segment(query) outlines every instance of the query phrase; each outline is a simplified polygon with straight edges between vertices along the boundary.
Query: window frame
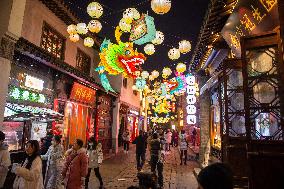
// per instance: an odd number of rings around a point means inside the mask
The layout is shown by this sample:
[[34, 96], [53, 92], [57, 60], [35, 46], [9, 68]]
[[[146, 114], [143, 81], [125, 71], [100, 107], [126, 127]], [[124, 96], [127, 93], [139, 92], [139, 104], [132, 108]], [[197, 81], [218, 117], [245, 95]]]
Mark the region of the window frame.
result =
[[[89, 55], [79, 48], [77, 48], [76, 59], [76, 69], [77, 69], [82, 72], [88, 75], [90, 75], [91, 67], [91, 57]], [[78, 63], [79, 63], [78, 60], [79, 55], [81, 55], [81, 56], [83, 60], [81, 63], [81, 67]], [[88, 65], [84, 65], [85, 61], [84, 63], [84, 60], [88, 60], [88, 64], [87, 62]], [[84, 70], [85, 69], [87, 70]]]

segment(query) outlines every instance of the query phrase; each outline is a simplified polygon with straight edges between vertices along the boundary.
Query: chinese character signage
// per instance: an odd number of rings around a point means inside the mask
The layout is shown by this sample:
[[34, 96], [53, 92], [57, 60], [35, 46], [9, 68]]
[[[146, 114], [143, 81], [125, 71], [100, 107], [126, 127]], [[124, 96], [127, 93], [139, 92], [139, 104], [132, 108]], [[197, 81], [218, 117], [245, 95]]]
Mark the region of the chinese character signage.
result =
[[72, 89], [70, 97], [71, 100], [74, 100], [78, 102], [89, 104], [94, 104], [95, 100], [95, 96], [96, 92], [94, 89], [89, 88], [85, 86], [75, 82]]
[[187, 103], [186, 110], [187, 114], [187, 118], [186, 118], [188, 126], [189, 125], [195, 125], [197, 121], [196, 112], [197, 111], [196, 106], [197, 99], [196, 98], [196, 94], [197, 90], [196, 85], [196, 80], [195, 76], [191, 75], [188, 75], [186, 78], [187, 89], [186, 87], [187, 95], [186, 99]]
[[277, 5], [277, 0], [257, 0], [251, 1], [243, 0], [239, 0], [236, 5], [233, 12], [228, 19], [224, 27], [221, 32], [222, 35], [231, 48], [236, 57], [241, 57], [240, 37], [248, 35], [257, 34], [264, 32], [272, 31], [274, 29], [279, 25]]

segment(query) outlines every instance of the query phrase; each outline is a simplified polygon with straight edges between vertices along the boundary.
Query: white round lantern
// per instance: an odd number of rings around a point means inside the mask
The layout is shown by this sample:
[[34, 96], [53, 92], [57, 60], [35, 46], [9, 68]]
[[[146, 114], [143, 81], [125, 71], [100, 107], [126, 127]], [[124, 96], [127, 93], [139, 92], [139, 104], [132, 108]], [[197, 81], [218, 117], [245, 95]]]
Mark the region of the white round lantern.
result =
[[177, 67], [176, 68], [177, 72], [182, 73], [185, 71], [186, 71], [186, 65], [183, 63], [178, 63]]
[[131, 28], [131, 26], [125, 18], [122, 18], [119, 23], [119, 25], [120, 29], [124, 32], [130, 32]]
[[172, 60], [175, 60], [179, 58], [180, 57], [180, 53], [178, 49], [174, 48], [173, 48], [171, 49], [170, 49], [168, 53], [168, 57]]
[[147, 78], [149, 77], [149, 72], [147, 71], [143, 71], [141, 74], [142, 78], [146, 79]]
[[94, 40], [90, 37], [86, 37], [84, 40], [84, 45], [87, 47], [92, 47], [94, 44]]
[[160, 31], [156, 31], [156, 36], [154, 40], [152, 40], [152, 43], [155, 45], [159, 45], [163, 43], [164, 39], [164, 34]]
[[155, 70], [151, 72], [151, 75], [155, 78], [157, 78], [159, 76], [159, 72], [156, 70]]
[[140, 18], [140, 14], [137, 9], [133, 8], [130, 8], [126, 9], [123, 13], [123, 18], [125, 18], [127, 20], [132, 21], [134, 19], [136, 20]]
[[155, 46], [152, 44], [147, 44], [144, 48], [144, 52], [148, 55], [153, 55], [155, 52]]
[[75, 33], [76, 34], [70, 34], [69, 38], [71, 40], [69, 41], [75, 42], [79, 41], [79, 35]]
[[169, 76], [172, 74], [172, 70], [171, 69], [166, 67], [166, 68], [163, 69], [162, 73], [163, 77], [167, 78]]
[[91, 20], [88, 25], [88, 27], [89, 31], [95, 33], [99, 33], [100, 32], [102, 28], [102, 24], [97, 20]]
[[171, 8], [171, 0], [151, 0], [151, 7], [153, 11], [157, 14], [164, 14], [168, 12], [169, 12], [169, 11]]
[[93, 2], [89, 4], [87, 8], [87, 13], [93, 18], [98, 18], [102, 16], [103, 12], [103, 7], [97, 2]]
[[77, 33], [82, 34], [86, 34], [88, 31], [88, 29], [85, 23], [78, 23], [76, 27], [76, 29]]
[[179, 49], [180, 53], [185, 54], [191, 51], [191, 43], [190, 42], [186, 40], [183, 40], [179, 42]]
[[76, 25], [72, 24], [68, 26], [67, 29], [68, 34], [71, 34], [69, 35], [77, 33], [76, 29]]

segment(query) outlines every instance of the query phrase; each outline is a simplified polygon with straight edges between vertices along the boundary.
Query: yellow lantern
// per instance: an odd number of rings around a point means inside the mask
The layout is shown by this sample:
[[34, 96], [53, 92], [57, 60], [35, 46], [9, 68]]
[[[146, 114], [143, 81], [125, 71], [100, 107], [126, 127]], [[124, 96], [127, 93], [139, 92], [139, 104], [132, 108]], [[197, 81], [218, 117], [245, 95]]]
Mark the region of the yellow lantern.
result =
[[172, 60], [175, 60], [179, 58], [180, 57], [180, 53], [178, 49], [174, 48], [173, 48], [171, 49], [170, 49], [168, 53], [168, 57]]
[[119, 23], [119, 25], [120, 29], [124, 32], [130, 32], [131, 28], [131, 26], [129, 22], [130, 21], [128, 21], [124, 18], [122, 18]]
[[166, 68], [163, 69], [162, 73], [162, 77], [165, 79], [171, 75], [172, 74], [172, 70], [171, 69], [166, 67]]
[[154, 40], [152, 40], [152, 43], [155, 45], [159, 45], [163, 43], [164, 39], [164, 34], [160, 31], [156, 31], [156, 36]]
[[123, 13], [123, 19], [124, 17], [127, 21], [128, 19], [128, 22], [132, 22], [133, 18], [134, 19], [136, 20], [140, 18], [140, 14], [137, 9], [133, 8], [130, 8], [126, 9]]
[[185, 54], [191, 51], [191, 43], [190, 42], [186, 40], [183, 40], [179, 42], [179, 49], [180, 53]]
[[143, 71], [141, 74], [142, 78], [147, 79], [149, 76], [149, 72], [147, 71]]
[[72, 24], [68, 26], [67, 29], [68, 34], [72, 35], [70, 34], [76, 34], [77, 33], [76, 29], [76, 25]]
[[69, 41], [75, 42], [79, 41], [79, 35], [75, 33], [76, 34], [70, 34], [69, 38], [71, 40]]
[[183, 63], [178, 63], [177, 67], [176, 68], [177, 72], [182, 73], [185, 71], [186, 71], [186, 65]]
[[86, 37], [84, 40], [84, 45], [88, 47], [92, 47], [94, 44], [94, 40], [90, 37]]
[[148, 55], [153, 55], [155, 52], [155, 46], [152, 44], [147, 44], [144, 48], [144, 52]]
[[89, 4], [87, 8], [87, 13], [93, 18], [98, 18], [102, 16], [103, 12], [103, 7], [97, 2], [93, 2]]
[[78, 23], [76, 27], [76, 29], [77, 33], [82, 34], [86, 34], [88, 31], [88, 29], [85, 23]]
[[159, 72], [156, 70], [155, 70], [151, 72], [151, 75], [155, 78], [157, 78], [159, 76]]
[[151, 3], [151, 7], [153, 11], [157, 14], [164, 14], [168, 12], [169, 12], [169, 11], [171, 8], [171, 0], [152, 0]]
[[152, 82], [155, 78], [151, 75], [149, 77], [150, 82], [151, 80]]
[[102, 24], [97, 20], [91, 20], [88, 25], [88, 27], [89, 31], [95, 33], [99, 33], [100, 32], [102, 28]]

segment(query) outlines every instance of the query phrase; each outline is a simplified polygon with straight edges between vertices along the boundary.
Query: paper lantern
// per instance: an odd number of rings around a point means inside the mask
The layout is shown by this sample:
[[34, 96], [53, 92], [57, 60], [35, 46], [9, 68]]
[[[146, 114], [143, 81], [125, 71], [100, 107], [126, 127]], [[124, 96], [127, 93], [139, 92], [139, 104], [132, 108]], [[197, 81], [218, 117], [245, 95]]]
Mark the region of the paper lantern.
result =
[[151, 76], [150, 74], [149, 79], [151, 81], [153, 81], [155, 79], [152, 74]]
[[159, 72], [156, 70], [155, 70], [151, 72], [151, 75], [155, 78], [157, 78], [159, 76]]
[[78, 23], [76, 27], [76, 29], [77, 33], [82, 34], [86, 34], [88, 31], [88, 29], [85, 23]]
[[175, 60], [179, 58], [180, 57], [180, 53], [178, 49], [174, 48], [173, 48], [171, 49], [170, 49], [168, 53], [168, 57], [172, 60]]
[[103, 12], [103, 7], [97, 2], [93, 2], [89, 4], [87, 8], [87, 13], [93, 18], [98, 18], [102, 16]]
[[72, 35], [70, 34], [76, 34], [77, 33], [76, 29], [76, 25], [72, 24], [68, 26], [67, 29], [68, 34]]
[[71, 40], [69, 41], [75, 42], [79, 41], [79, 35], [77, 34], [70, 34], [69, 39]]
[[183, 63], [178, 63], [177, 67], [176, 68], [177, 72], [182, 73], [185, 71], [186, 71], [186, 65]]
[[128, 22], [125, 18], [122, 18], [119, 23], [119, 25], [120, 29], [124, 32], [130, 32], [131, 28], [131, 24], [129, 23]]
[[84, 40], [84, 45], [88, 47], [92, 47], [94, 44], [94, 40], [90, 37], [86, 37]]
[[147, 44], [144, 48], [144, 52], [148, 55], [153, 55], [155, 52], [155, 46], [152, 44]]
[[164, 34], [160, 31], [156, 31], [156, 36], [154, 40], [152, 40], [152, 43], [155, 45], [159, 45], [163, 43], [164, 39]]
[[169, 11], [171, 8], [171, 0], [152, 0], [151, 3], [151, 7], [153, 11], [157, 14], [164, 14], [168, 12], [169, 12]]
[[88, 27], [89, 31], [95, 33], [99, 33], [100, 32], [102, 28], [102, 24], [97, 20], [91, 20], [88, 25]]
[[141, 74], [142, 78], [146, 79], [147, 78], [149, 77], [149, 72], [147, 71], [143, 71]]
[[183, 40], [179, 42], [179, 49], [180, 53], [185, 54], [191, 51], [191, 43], [190, 42], [186, 40]]
[[162, 77], [165, 78], [169, 77], [172, 73], [172, 70], [169, 68], [164, 68], [162, 72]]
[[140, 14], [137, 9], [133, 8], [130, 8], [126, 9], [123, 13], [123, 18], [124, 18], [130, 22], [134, 19], [136, 20], [140, 18]]

